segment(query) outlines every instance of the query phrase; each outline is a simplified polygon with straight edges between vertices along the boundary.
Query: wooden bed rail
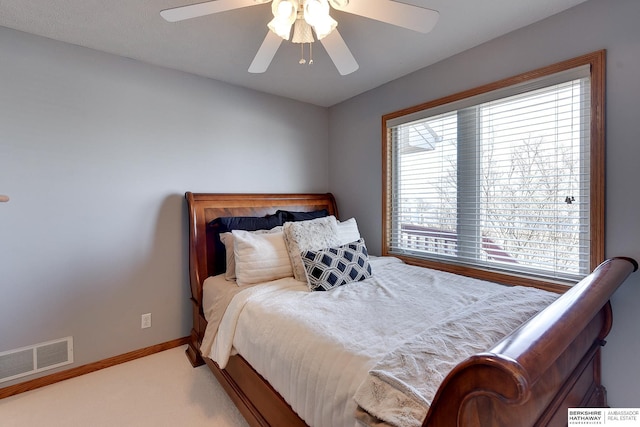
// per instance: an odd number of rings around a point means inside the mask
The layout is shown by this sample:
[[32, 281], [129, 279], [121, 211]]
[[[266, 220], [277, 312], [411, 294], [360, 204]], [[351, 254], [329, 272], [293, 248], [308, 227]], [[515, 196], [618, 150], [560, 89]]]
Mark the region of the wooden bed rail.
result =
[[[504, 339], [487, 352], [474, 355], [453, 369], [443, 382], [433, 401], [422, 427], [452, 427], [452, 415], [457, 413], [457, 426], [529, 426], [566, 425], [566, 407], [604, 405], [604, 390], [589, 390], [599, 383], [599, 352], [612, 323], [609, 298], [626, 278], [639, 268], [637, 262], [630, 258], [614, 258], [605, 261], [587, 277], [574, 286], [551, 305]], [[585, 400], [584, 395], [593, 397]]]

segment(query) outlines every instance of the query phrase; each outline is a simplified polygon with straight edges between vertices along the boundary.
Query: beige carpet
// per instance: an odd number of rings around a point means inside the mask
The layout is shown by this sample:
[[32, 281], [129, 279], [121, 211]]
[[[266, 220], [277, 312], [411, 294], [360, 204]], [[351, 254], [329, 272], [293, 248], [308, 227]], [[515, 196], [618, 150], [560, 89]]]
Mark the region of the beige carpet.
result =
[[184, 353], [185, 347], [179, 347], [25, 393], [0, 400], [0, 426], [5, 427], [32, 427], [36, 426], [59, 427], [168, 426], [186, 426], [245, 427], [247, 424], [206, 366], [192, 368]]

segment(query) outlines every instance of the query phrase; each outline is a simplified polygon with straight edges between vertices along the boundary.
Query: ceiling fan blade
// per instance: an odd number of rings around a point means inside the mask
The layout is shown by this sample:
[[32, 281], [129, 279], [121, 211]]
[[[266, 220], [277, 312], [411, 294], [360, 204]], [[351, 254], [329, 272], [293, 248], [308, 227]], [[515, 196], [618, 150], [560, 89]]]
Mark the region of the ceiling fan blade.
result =
[[376, 20], [423, 33], [427, 33], [431, 31], [439, 19], [439, 12], [429, 9], [403, 3], [386, 0], [350, 0], [347, 6], [333, 6], [338, 10]]
[[359, 67], [359, 66], [342, 37], [336, 29], [320, 40], [320, 41], [335, 65], [341, 75], [346, 75], [355, 72]]
[[254, 0], [214, 0], [201, 3], [167, 9], [161, 11], [160, 14], [166, 21], [175, 22], [217, 13], [260, 4]]
[[282, 38], [271, 31], [269, 31], [252, 62], [248, 70], [251, 73], [264, 73], [268, 68], [279, 47], [283, 40]]

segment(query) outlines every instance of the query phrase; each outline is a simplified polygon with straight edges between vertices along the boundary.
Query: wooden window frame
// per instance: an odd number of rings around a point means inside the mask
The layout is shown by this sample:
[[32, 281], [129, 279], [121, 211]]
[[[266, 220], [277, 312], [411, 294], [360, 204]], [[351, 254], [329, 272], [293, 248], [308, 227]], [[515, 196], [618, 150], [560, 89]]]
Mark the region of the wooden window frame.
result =
[[486, 270], [478, 268], [435, 261], [413, 256], [391, 254], [389, 250], [391, 227], [391, 203], [389, 196], [391, 185], [391, 134], [386, 122], [403, 116], [522, 83], [589, 64], [591, 77], [590, 170], [590, 236], [591, 240], [589, 262], [591, 271], [604, 261], [605, 219], [605, 85], [606, 51], [602, 50], [584, 55], [468, 90], [384, 115], [382, 121], [382, 256], [395, 256], [407, 263], [505, 284], [533, 286], [562, 293], [568, 285], [552, 281], [537, 279], [519, 274], [512, 274]]

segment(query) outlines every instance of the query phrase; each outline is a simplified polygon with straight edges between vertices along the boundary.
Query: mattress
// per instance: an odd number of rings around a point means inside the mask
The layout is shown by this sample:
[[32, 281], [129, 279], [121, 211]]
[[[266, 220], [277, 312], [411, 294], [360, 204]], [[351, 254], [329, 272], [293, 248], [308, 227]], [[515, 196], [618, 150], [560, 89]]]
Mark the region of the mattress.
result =
[[[380, 368], [396, 350], [405, 347], [427, 331], [433, 331], [439, 323], [468, 312], [469, 306], [480, 305], [505, 292], [510, 287], [443, 272], [407, 265], [396, 259], [371, 257], [373, 275], [370, 279], [345, 285], [327, 292], [310, 292], [305, 283], [288, 278], [244, 288], [212, 280], [204, 286], [204, 301], [215, 301], [216, 308], [204, 308], [213, 322], [209, 323], [201, 351], [224, 368], [230, 356], [237, 352], [274, 387], [300, 417], [312, 427], [354, 426], [357, 406], [354, 397], [359, 388], [370, 380], [370, 372]], [[216, 320], [212, 313], [225, 313]]]

